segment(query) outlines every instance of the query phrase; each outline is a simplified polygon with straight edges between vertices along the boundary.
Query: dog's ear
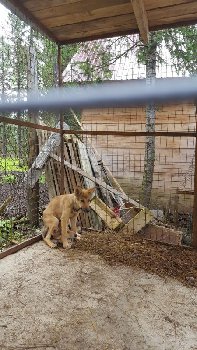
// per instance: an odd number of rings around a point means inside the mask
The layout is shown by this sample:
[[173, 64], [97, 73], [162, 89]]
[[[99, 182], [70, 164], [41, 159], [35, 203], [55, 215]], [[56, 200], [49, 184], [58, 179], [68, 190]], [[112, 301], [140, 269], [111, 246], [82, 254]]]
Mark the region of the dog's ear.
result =
[[88, 191], [89, 194], [91, 194], [95, 192], [96, 188], [94, 186], [93, 188], [89, 188]]
[[79, 198], [80, 197], [82, 193], [82, 189], [80, 187], [76, 187], [75, 189], [75, 193], [74, 191], [76, 197]]

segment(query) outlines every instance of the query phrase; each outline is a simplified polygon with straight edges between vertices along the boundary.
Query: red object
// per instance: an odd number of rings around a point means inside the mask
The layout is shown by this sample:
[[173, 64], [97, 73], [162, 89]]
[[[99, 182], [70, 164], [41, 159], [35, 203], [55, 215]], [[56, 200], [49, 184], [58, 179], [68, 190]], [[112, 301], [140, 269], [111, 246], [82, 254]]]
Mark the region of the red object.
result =
[[116, 216], [120, 216], [120, 207], [117, 207], [113, 208], [113, 211]]

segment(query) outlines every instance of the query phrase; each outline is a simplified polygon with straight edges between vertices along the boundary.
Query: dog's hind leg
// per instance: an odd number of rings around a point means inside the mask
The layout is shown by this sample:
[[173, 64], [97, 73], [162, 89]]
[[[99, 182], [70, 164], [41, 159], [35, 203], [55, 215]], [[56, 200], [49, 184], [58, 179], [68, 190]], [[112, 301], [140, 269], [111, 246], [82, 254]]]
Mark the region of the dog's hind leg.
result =
[[61, 218], [61, 239], [63, 244], [63, 248], [71, 248], [71, 244], [68, 240], [69, 236], [70, 236], [68, 232], [68, 225], [70, 213], [63, 213], [62, 217]]
[[45, 218], [43, 219], [45, 227], [49, 227], [48, 228], [45, 238], [44, 236], [43, 238], [47, 245], [51, 248], [54, 248], [58, 245], [51, 241], [51, 237], [52, 237], [54, 231], [57, 230], [59, 224], [59, 220], [56, 217], [52, 216], [49, 218]]
[[47, 233], [48, 229], [47, 227], [43, 226], [41, 230], [41, 232], [43, 239], [45, 238]]

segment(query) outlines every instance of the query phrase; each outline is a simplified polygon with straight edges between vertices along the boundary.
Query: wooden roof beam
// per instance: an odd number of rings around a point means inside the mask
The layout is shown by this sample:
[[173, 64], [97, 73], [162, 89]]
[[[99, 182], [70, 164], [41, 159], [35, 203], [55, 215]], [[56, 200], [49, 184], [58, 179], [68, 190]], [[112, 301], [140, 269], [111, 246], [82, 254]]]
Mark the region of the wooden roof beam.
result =
[[131, 1], [133, 8], [134, 13], [142, 40], [145, 43], [143, 44], [148, 44], [149, 36], [149, 30], [147, 13], [145, 8], [144, 1], [145, 0], [131, 0]]

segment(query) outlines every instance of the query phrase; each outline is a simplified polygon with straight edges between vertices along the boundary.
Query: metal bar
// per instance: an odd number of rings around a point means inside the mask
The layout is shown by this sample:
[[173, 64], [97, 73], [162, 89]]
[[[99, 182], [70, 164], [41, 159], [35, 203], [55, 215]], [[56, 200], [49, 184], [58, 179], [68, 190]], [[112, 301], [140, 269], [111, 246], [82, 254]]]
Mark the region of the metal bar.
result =
[[[60, 156], [61, 160], [60, 173], [60, 193], [61, 195], [65, 193], [64, 184], [64, 144], [64, 132], [63, 128], [64, 120], [64, 116], [62, 111], [61, 110], [59, 114], [60, 122]], [[62, 68], [61, 51], [61, 47], [62, 46], [58, 45], [58, 55], [57, 59], [58, 63], [58, 86], [61, 87], [62, 85]]]
[[147, 85], [142, 81], [118, 83], [91, 85], [76, 87], [60, 88], [52, 89], [47, 92], [30, 92], [25, 100], [20, 99], [16, 100], [15, 96], [0, 103], [0, 112], [9, 112], [25, 110], [60, 110], [66, 110], [72, 108], [76, 108], [80, 109], [85, 108], [100, 108], [141, 106], [150, 103], [161, 104], [165, 102], [192, 101], [196, 99], [197, 93], [197, 77], [193, 78], [157, 79], [155, 84], [150, 86]]
[[[185, 131], [185, 132], [178, 131], [176, 132], [165, 131], [147, 132], [146, 131], [142, 132], [143, 131], [136, 132], [128, 131], [130, 132], [125, 131], [119, 132], [121, 131], [111, 131], [95, 130], [97, 131], [89, 130], [73, 130], [75, 129], [65, 130], [64, 128], [63, 132], [64, 134], [69, 135], [101, 135], [122, 136], [122, 137], [137, 136], [155, 136], [176, 137], [196, 137], [196, 132]], [[0, 122], [1, 122], [13, 125], [17, 125], [41, 130], [45, 130], [47, 131], [61, 134], [61, 129], [45, 126], [47, 125], [42, 125], [34, 123], [24, 121], [10, 118], [6, 117], [0, 116]]]
[[[193, 213], [193, 223], [192, 240], [192, 246], [196, 248], [197, 248], [197, 122], [196, 125], [196, 137], [195, 154], [195, 162], [194, 179], [194, 196]], [[197, 105], [196, 107], [196, 113], [197, 111]]]

